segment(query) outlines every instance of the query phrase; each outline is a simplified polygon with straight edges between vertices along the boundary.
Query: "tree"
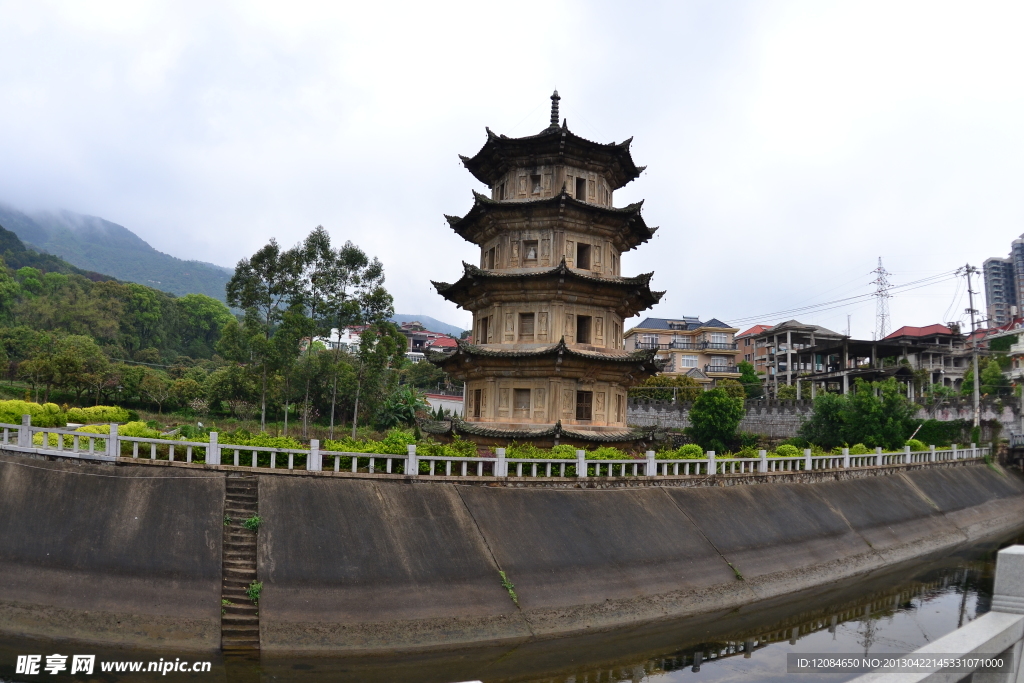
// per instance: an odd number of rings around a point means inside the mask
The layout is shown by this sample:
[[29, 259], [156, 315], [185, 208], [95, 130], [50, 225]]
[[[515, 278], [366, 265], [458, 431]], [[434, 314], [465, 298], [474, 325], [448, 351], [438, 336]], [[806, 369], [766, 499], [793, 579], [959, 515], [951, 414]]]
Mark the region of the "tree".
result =
[[764, 393], [761, 379], [756, 372], [753, 364], [747, 361], [742, 361], [738, 363], [737, 367], [741, 373], [741, 377], [739, 381], [743, 386], [745, 390], [747, 398], [758, 398], [762, 397]]
[[[984, 362], [981, 368], [980, 377], [980, 393], [984, 395], [997, 396], [1009, 395], [1011, 391], [1010, 381], [1003, 374], [1002, 368], [997, 358], [991, 358]], [[971, 380], [973, 388], [973, 375]]]
[[744, 415], [743, 399], [735, 398], [722, 389], [714, 389], [704, 392], [697, 398], [690, 410], [690, 420], [692, 425], [687, 432], [706, 450], [721, 452], [726, 450], [726, 443], [734, 439], [737, 428]]
[[302, 270], [302, 254], [298, 248], [282, 251], [275, 239], [271, 239], [269, 243], [259, 250], [251, 258], [239, 260], [235, 272], [226, 287], [227, 300], [229, 304], [246, 312], [245, 324], [250, 328], [245, 336], [249, 339], [250, 362], [260, 367], [261, 377], [260, 405], [261, 409], [261, 429], [265, 429], [268, 379], [271, 360], [269, 345], [251, 343], [256, 329], [266, 343], [274, 335], [275, 326], [291, 303], [299, 297], [297, 282]]
[[674, 398], [678, 402], [693, 402], [700, 396], [703, 391], [702, 385], [691, 377], [684, 375], [673, 376], [667, 375], [657, 375], [646, 380], [630, 390], [630, 394], [639, 398], [645, 398], [657, 400], [670, 400]]
[[410, 363], [403, 369], [402, 373], [406, 382], [410, 385], [417, 388], [429, 390], [437, 388], [438, 384], [445, 381], [446, 375], [443, 371], [432, 363], [428, 362], [419, 362], [417, 363]]
[[417, 411], [429, 411], [429, 405], [422, 394], [414, 388], [405, 386], [399, 388], [383, 401], [378, 411], [377, 420], [377, 426], [386, 429], [400, 424], [409, 425], [414, 425]]
[[178, 310], [180, 323], [178, 332], [182, 349], [192, 357], [208, 358], [212, 355], [223, 328], [234, 319], [229, 309], [222, 302], [201, 294], [189, 294], [174, 301]]
[[777, 387], [776, 394], [776, 400], [796, 400], [797, 396], [797, 387], [794, 385], [790, 385], [782, 384]]
[[847, 396], [847, 403], [843, 418], [844, 424], [843, 435], [846, 443], [862, 443], [869, 447], [881, 447], [892, 450], [901, 449], [914, 428], [916, 408], [905, 396], [900, 385], [892, 378], [879, 382], [866, 382], [858, 378], [853, 392]]
[[733, 398], [737, 398], [742, 400], [746, 398], [747, 394], [743, 385], [739, 381], [727, 378], [718, 381], [716, 386], [724, 391]]
[[145, 375], [140, 383], [139, 388], [142, 394], [158, 405], [158, 413], [162, 413], [162, 405], [172, 396], [171, 391], [171, 383], [160, 373], [152, 371], [148, 371]]
[[845, 420], [847, 405], [846, 397], [838, 394], [821, 393], [814, 399], [813, 412], [809, 420], [800, 427], [799, 436], [826, 449], [831, 449], [844, 444]]

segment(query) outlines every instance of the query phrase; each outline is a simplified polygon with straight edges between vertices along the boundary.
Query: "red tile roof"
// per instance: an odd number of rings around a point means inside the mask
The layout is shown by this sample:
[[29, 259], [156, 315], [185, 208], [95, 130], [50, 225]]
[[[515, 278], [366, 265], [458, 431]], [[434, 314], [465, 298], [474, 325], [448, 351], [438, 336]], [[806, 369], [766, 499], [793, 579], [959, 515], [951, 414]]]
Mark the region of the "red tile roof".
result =
[[456, 340], [450, 337], [444, 336], [431, 340], [429, 346], [432, 348], [456, 348], [457, 344]]
[[735, 336], [737, 338], [743, 337], [751, 335], [757, 335], [769, 329], [771, 329], [772, 325], [766, 325], [760, 324], [754, 326], [743, 332]]
[[900, 328], [883, 339], [893, 339], [906, 336], [909, 337], [922, 337], [937, 334], [943, 334], [952, 335], [952, 330], [948, 327], [941, 324], [933, 324], [925, 327], [905, 326]]

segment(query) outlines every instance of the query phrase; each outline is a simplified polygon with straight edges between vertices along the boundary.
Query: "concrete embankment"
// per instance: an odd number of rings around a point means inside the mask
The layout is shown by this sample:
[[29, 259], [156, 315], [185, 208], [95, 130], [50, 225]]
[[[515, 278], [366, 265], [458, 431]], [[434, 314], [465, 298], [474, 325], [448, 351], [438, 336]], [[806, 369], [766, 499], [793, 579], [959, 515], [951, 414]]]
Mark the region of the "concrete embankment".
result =
[[53, 462], [0, 454], [0, 632], [13, 635], [186, 649], [218, 649], [220, 641], [221, 530], [223, 526], [224, 479], [222, 474], [163, 468], [114, 467], [74, 462]]
[[[980, 465], [891, 468], [845, 480], [823, 471], [814, 482], [788, 481], [722, 486], [728, 478], [710, 479], [701, 486], [655, 485], [641, 478], [603, 488], [603, 482], [583, 480], [575, 490], [562, 481], [525, 487], [398, 477], [284, 474], [259, 474], [258, 579], [264, 583], [259, 608], [262, 650], [280, 652], [364, 652], [518, 641], [715, 613], [890, 566], [1024, 526], [1024, 480], [1017, 474]], [[196, 466], [95, 465], [0, 455], [0, 632], [15, 636], [61, 638], [162, 648], [216, 649], [219, 645], [225, 472]], [[502, 584], [501, 571], [514, 586], [516, 601]]]
[[[807, 484], [783, 483], [747, 486], [685, 488], [557, 489], [494, 487], [436, 483], [366, 482], [260, 477], [260, 513], [266, 522], [260, 538], [259, 571], [265, 587], [261, 605], [262, 648], [266, 651], [363, 651], [450, 645], [576, 633], [721, 610], [849, 577], [1024, 525], [1024, 481], [1017, 475], [980, 466], [919, 470], [894, 475]], [[499, 570], [514, 584], [518, 605], [501, 585]]]

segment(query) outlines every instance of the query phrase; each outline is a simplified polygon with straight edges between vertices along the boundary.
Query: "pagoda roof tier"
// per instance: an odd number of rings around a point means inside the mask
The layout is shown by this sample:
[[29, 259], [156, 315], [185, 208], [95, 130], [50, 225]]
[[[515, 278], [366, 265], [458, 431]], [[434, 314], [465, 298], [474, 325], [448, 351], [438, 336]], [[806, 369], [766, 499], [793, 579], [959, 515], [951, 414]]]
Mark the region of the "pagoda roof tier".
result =
[[494, 133], [487, 127], [487, 141], [474, 157], [459, 156], [465, 166], [476, 178], [490, 187], [502, 176], [513, 168], [566, 164], [602, 174], [606, 177], [613, 190], [621, 187], [638, 177], [645, 168], [636, 166], [630, 152], [632, 137], [620, 143], [603, 144], [591, 141], [572, 133], [565, 122], [561, 126], [549, 127], [536, 135], [519, 138], [512, 138]]
[[503, 349], [501, 345], [475, 345], [458, 339], [456, 352], [444, 355], [439, 354], [427, 356], [429, 361], [457, 379], [466, 379], [512, 372], [519, 378], [558, 378], [618, 382], [631, 385], [656, 374], [660, 369], [655, 360], [656, 350], [627, 351], [606, 349], [599, 351], [566, 344], [564, 338], [555, 344]]
[[522, 201], [497, 201], [474, 191], [474, 205], [464, 217], [444, 216], [454, 231], [469, 242], [481, 245], [506, 230], [539, 229], [547, 223], [558, 223], [567, 228], [578, 226], [581, 232], [602, 234], [612, 241], [620, 252], [628, 251], [651, 239], [658, 228], [647, 226], [641, 214], [642, 201], [620, 208], [605, 207], [581, 201], [570, 196], [564, 188], [560, 193], [550, 198]]
[[427, 433], [437, 435], [463, 435], [488, 438], [506, 442], [563, 439], [570, 441], [608, 443], [618, 443], [636, 441], [647, 437], [650, 430], [619, 429], [596, 431], [573, 425], [564, 427], [560, 420], [554, 424], [541, 424], [532, 429], [514, 428], [497, 423], [468, 422], [454, 417], [445, 421], [422, 420], [418, 422], [421, 430]]
[[440, 295], [467, 310], [475, 311], [498, 302], [557, 301], [569, 297], [585, 297], [595, 305], [609, 307], [624, 318], [628, 318], [657, 304], [665, 292], [651, 291], [649, 283], [654, 273], [641, 274], [635, 277], [601, 277], [568, 267], [564, 257], [555, 268], [508, 271], [494, 271], [481, 269], [463, 261], [464, 274], [456, 283], [432, 282]]

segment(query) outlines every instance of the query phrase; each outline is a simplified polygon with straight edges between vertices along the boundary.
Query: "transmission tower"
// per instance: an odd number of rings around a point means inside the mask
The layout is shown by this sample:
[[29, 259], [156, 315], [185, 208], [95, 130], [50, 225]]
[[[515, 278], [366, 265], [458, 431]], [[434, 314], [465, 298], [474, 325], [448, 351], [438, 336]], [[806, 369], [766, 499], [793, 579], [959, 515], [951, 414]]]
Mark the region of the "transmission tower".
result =
[[890, 317], [889, 313], [888, 300], [891, 296], [888, 291], [891, 286], [888, 280], [889, 272], [884, 269], [881, 257], [879, 257], [877, 269], [870, 271], [876, 275], [876, 279], [870, 283], [876, 285], [876, 291], [874, 296], [876, 297], [876, 339], [880, 340], [888, 336], [890, 329]]

